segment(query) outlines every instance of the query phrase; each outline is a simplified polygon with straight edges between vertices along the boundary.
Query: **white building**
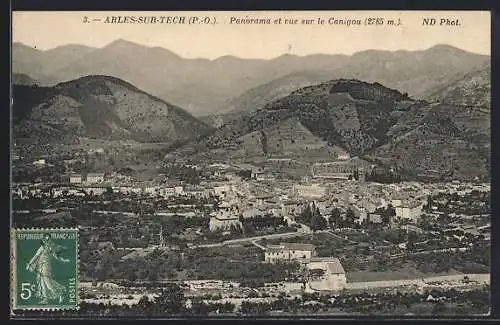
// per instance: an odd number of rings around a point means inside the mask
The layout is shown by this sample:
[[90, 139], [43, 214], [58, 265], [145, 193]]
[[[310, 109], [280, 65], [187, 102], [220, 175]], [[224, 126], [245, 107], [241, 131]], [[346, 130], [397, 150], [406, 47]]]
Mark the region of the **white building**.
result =
[[281, 203], [281, 214], [284, 216], [294, 216], [300, 214], [304, 208], [303, 203], [298, 201], [285, 201]]
[[372, 214], [374, 213], [370, 214], [368, 218], [370, 222], [375, 223], [382, 223], [382, 216], [379, 214]]
[[319, 279], [310, 279], [309, 285], [312, 289], [317, 290], [339, 291], [345, 288], [347, 281], [346, 274], [344, 269], [338, 258], [330, 257], [321, 257], [323, 258], [314, 257], [307, 265], [308, 270], [318, 269], [322, 269], [324, 273]]
[[242, 227], [242, 223], [239, 219], [239, 211], [235, 206], [231, 207], [226, 201], [221, 204], [220, 210], [216, 214], [211, 216], [209, 223], [209, 227], [210, 231], [214, 231], [221, 230], [225, 231], [231, 229], [231, 227]]
[[88, 150], [88, 154], [104, 154], [105, 152], [104, 148], [95, 148], [97, 149], [92, 149]]
[[81, 189], [87, 194], [90, 195], [90, 194], [95, 195], [101, 195], [106, 192], [107, 189], [104, 187], [85, 187]]
[[45, 159], [41, 159], [34, 161], [33, 164], [38, 166], [42, 166], [46, 164], [46, 163]]
[[351, 158], [349, 154], [350, 153], [345, 152], [347, 153], [341, 153], [337, 154], [337, 159], [340, 160], [349, 160]]
[[69, 177], [69, 183], [72, 184], [81, 184], [82, 182], [82, 176], [79, 174], [71, 174]]
[[114, 192], [119, 193], [128, 194], [132, 192], [132, 187], [130, 186], [113, 186], [112, 188]]
[[414, 223], [418, 223], [418, 219], [422, 214], [422, 204], [420, 203], [415, 203], [413, 204], [402, 204], [402, 205], [395, 208], [396, 217], [401, 219], [408, 220]]
[[174, 189], [175, 195], [180, 195], [184, 194], [184, 188], [181, 186], [175, 186]]
[[254, 216], [260, 215], [262, 214], [261, 210], [258, 209], [253, 207], [250, 207], [242, 211], [242, 213], [241, 213], [243, 217], [244, 218], [246, 219], [256, 217]]
[[175, 191], [175, 187], [167, 187], [162, 189], [161, 190], [161, 195], [164, 197], [168, 197], [175, 196], [176, 192]]
[[293, 185], [292, 191], [292, 195], [304, 198], [315, 199], [317, 199], [321, 198], [327, 194], [327, 188], [322, 186], [319, 184], [312, 184], [308, 185]]
[[229, 194], [229, 193], [232, 189], [231, 185], [227, 184], [226, 185], [218, 186], [214, 187], [213, 190], [216, 195], [224, 197]]
[[143, 188], [143, 193], [152, 196], [154, 196], [160, 193], [160, 189], [154, 186], [147, 186]]
[[225, 231], [231, 229], [231, 227], [242, 227], [241, 220], [240, 222], [239, 217], [235, 216], [230, 217], [228, 216], [217, 215], [210, 218], [209, 227], [210, 231], [214, 231], [221, 230]]
[[391, 201], [391, 205], [394, 207], [400, 207], [402, 204], [402, 200], [400, 199], [394, 199]]
[[308, 263], [312, 257], [316, 256], [315, 247], [311, 244], [289, 243], [282, 243], [279, 245], [270, 245], [266, 248], [265, 255], [265, 262], [269, 263], [288, 262], [298, 261], [304, 263]]
[[86, 183], [89, 184], [98, 184], [103, 182], [104, 180], [104, 173], [88, 173], [86, 179]]

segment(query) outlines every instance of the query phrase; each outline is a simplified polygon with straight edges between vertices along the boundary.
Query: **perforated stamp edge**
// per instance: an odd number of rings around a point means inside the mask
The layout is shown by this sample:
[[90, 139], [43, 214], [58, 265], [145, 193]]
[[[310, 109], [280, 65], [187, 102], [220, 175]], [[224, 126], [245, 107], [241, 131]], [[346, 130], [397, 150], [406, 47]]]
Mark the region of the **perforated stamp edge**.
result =
[[[10, 303], [11, 316], [22, 316], [24, 311], [74, 311], [80, 309], [80, 299], [79, 288], [80, 268], [79, 245], [79, 228], [66, 228], [62, 227], [52, 228], [45, 228], [34, 227], [30, 228], [11, 228], [10, 231], [10, 293], [11, 296]], [[17, 308], [16, 303], [17, 290], [16, 281], [16, 234], [24, 232], [34, 232], [45, 231], [49, 232], [52, 231], [72, 231], [76, 233], [76, 256], [75, 260], [76, 290], [76, 302], [75, 306], [61, 307], [49, 307], [45, 308], [35, 307], [21, 307]]]

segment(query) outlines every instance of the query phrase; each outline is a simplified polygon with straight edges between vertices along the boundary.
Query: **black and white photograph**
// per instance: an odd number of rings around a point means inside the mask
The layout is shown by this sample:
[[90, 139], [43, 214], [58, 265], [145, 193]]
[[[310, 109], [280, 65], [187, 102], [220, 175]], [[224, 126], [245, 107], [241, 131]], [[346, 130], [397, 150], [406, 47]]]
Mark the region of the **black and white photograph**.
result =
[[[56, 280], [42, 279], [35, 284], [10, 281], [18, 305], [10, 310], [12, 318], [77, 317], [236, 318], [255, 317], [274, 318], [383, 316], [388, 317], [485, 317], [490, 315], [491, 221], [491, 34], [490, 11], [159, 11], [141, 12], [17, 11], [12, 13], [11, 76], [11, 230], [21, 234], [23, 229], [77, 229], [77, 278], [71, 278], [72, 292], [67, 291], [64, 263], [50, 264], [41, 257], [42, 272], [34, 265], [29, 271], [58, 277], [57, 298], [30, 305], [31, 293], [55, 291], [42, 285]], [[19, 248], [12, 249], [11, 274], [24, 274], [15, 257], [27, 255]], [[76, 308], [59, 307], [70, 293]], [[22, 241], [37, 240], [35, 247], [44, 247], [38, 238], [25, 236]]]

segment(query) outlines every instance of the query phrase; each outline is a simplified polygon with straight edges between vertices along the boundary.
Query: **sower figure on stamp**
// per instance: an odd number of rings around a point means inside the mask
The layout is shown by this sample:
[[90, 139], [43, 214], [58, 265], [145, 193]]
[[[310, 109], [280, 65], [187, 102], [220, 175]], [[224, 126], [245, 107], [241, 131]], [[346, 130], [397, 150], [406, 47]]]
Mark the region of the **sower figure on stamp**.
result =
[[51, 267], [53, 259], [61, 262], [68, 263], [69, 259], [62, 258], [59, 254], [62, 247], [53, 243], [50, 239], [50, 235], [45, 235], [41, 242], [41, 244], [36, 253], [27, 265], [26, 270], [36, 273], [36, 291], [35, 296], [40, 299], [40, 304], [47, 304], [51, 300], [59, 299], [59, 303], [62, 303], [66, 289], [63, 285], [59, 283], [53, 278], [52, 269]]

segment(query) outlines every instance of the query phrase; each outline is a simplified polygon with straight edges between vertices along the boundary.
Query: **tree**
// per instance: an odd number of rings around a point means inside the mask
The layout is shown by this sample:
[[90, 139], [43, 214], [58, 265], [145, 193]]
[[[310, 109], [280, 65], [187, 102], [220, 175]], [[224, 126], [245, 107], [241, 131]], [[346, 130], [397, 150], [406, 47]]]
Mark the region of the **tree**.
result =
[[112, 199], [114, 197], [114, 193], [112, 188], [108, 186], [105, 191], [104, 196], [105, 197], [109, 199]]
[[418, 239], [416, 235], [412, 232], [408, 234], [407, 242], [407, 246], [406, 246], [409, 252], [413, 252], [415, 249], [415, 243], [416, 243]]
[[325, 271], [322, 269], [311, 269], [309, 272], [309, 276], [314, 279], [320, 278], [324, 275]]
[[159, 296], [154, 298], [155, 307], [159, 313], [164, 313], [172, 315], [176, 315], [184, 311], [185, 305], [185, 298], [184, 293], [181, 287], [174, 283], [168, 283], [162, 291]]
[[307, 225], [309, 225], [312, 217], [311, 209], [308, 205], [301, 213], [298, 217], [298, 221]]
[[152, 304], [149, 300], [148, 296], [143, 296], [139, 301], [136, 306], [136, 307], [141, 313], [146, 314], [150, 313], [151, 311]]
[[333, 227], [333, 225], [337, 225], [340, 222], [341, 218], [341, 214], [340, 209], [336, 208], [333, 208], [330, 215], [330, 223]]
[[396, 212], [394, 207], [390, 204], [387, 207], [386, 212], [387, 210], [387, 215], [391, 218], [396, 216]]
[[311, 217], [310, 226], [310, 227], [313, 231], [326, 229], [327, 225], [327, 221], [324, 217], [319, 214], [316, 214], [316, 213]]
[[352, 208], [348, 208], [346, 212], [346, 220], [350, 226], [351, 225], [354, 223], [355, 217], [355, 213], [353, 209]]
[[433, 197], [429, 195], [427, 198], [427, 202], [424, 206], [424, 210], [427, 212], [433, 211], [432, 210], [433, 205], [434, 207], [434, 202], [432, 198]]
[[432, 314], [434, 315], [438, 315], [443, 314], [446, 310], [446, 308], [444, 303], [440, 301], [439, 301], [435, 303], [432, 310]]

